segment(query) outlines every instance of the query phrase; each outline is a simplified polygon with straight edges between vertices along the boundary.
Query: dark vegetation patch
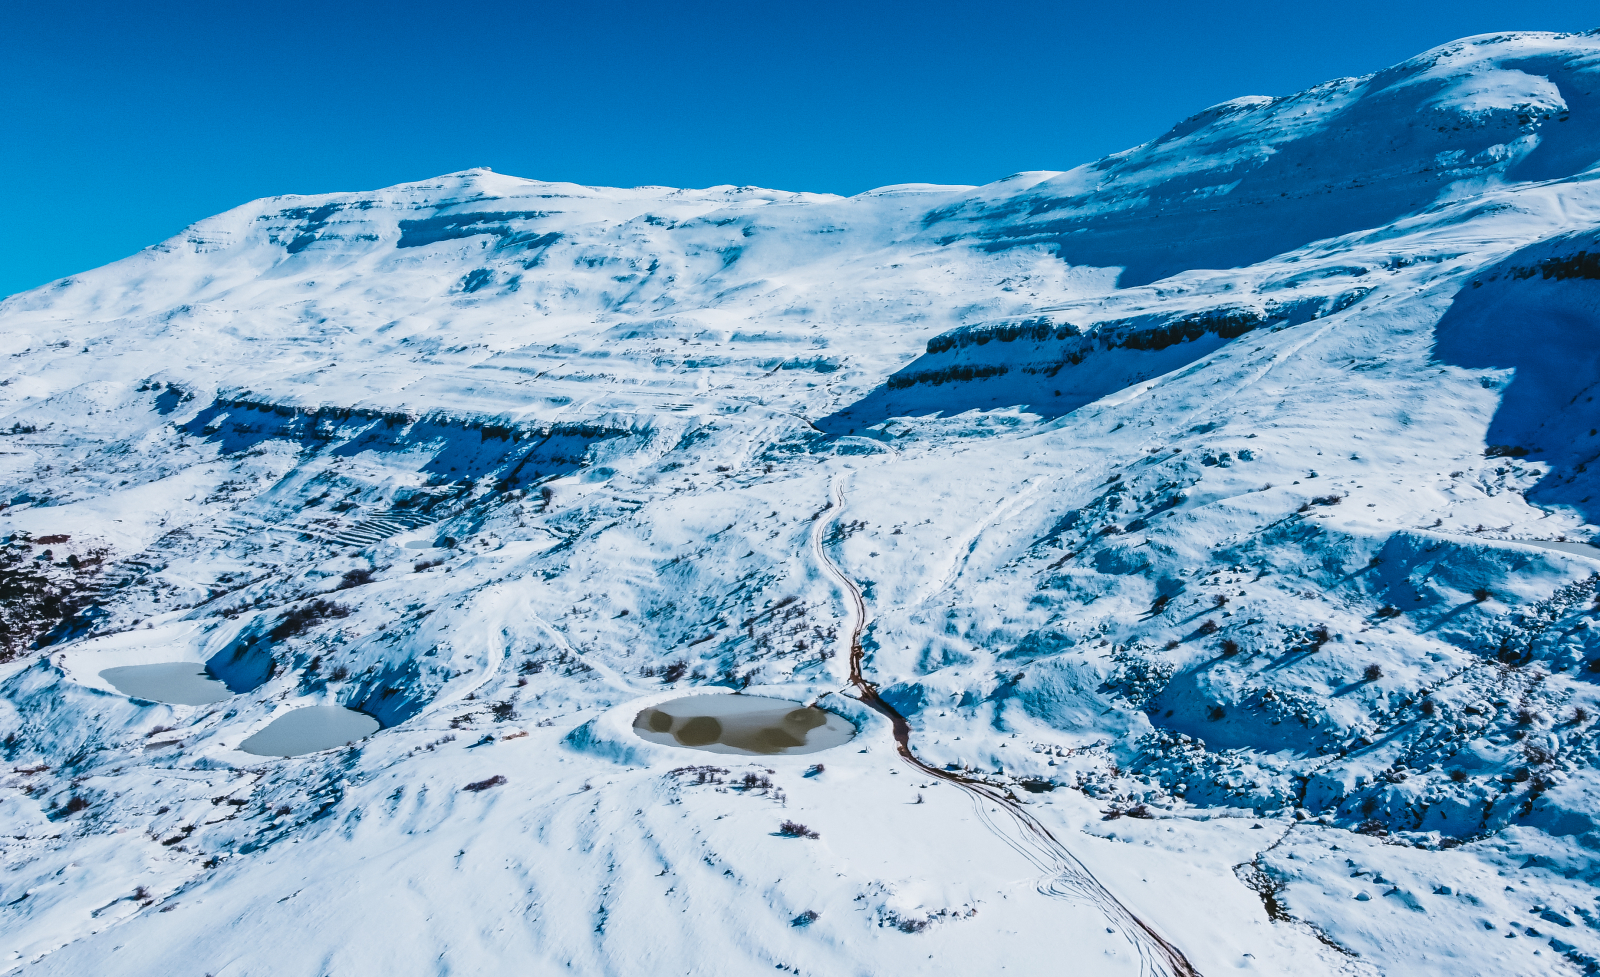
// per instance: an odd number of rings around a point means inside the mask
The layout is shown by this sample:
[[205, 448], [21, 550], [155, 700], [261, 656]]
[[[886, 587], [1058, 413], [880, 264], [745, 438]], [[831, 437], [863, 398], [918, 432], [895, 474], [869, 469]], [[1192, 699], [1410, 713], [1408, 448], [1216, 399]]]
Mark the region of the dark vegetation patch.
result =
[[814, 839], [820, 838], [820, 834], [805, 825], [791, 820], [784, 820], [780, 826], [778, 834], [784, 837]]
[[0, 662], [10, 661], [87, 629], [97, 593], [95, 583], [103, 568], [106, 550], [94, 549], [82, 555], [70, 554], [58, 560], [53, 550], [39, 547], [65, 544], [71, 537], [64, 533], [35, 538], [18, 531], [0, 544]]
[[697, 765], [672, 769], [669, 773], [673, 776], [679, 777], [699, 785], [724, 783], [724, 779], [729, 772], [726, 768], [704, 765]]
[[341, 578], [338, 589], [346, 589], [367, 584], [373, 580], [374, 569], [362, 567], [346, 571]]
[[269, 632], [269, 636], [275, 641], [281, 641], [293, 636], [303, 633], [324, 620], [347, 617], [351, 612], [350, 608], [324, 599], [317, 599], [304, 604], [285, 615]]

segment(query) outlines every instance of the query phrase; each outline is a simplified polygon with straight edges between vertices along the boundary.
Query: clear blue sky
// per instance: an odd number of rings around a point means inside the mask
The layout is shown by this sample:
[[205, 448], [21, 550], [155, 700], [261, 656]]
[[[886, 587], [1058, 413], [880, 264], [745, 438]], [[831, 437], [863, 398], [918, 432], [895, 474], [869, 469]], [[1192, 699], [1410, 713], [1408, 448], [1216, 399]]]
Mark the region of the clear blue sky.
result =
[[705, 186], [726, 183], [850, 194], [899, 182], [984, 183], [1024, 169], [1063, 169], [1153, 137], [1200, 108], [1237, 95], [1288, 93], [1329, 78], [1367, 73], [1459, 36], [1502, 30], [1585, 30], [1600, 26], [1600, 5], [1559, 0], [1393, 0], [1190, 2], [779, 2], [346, 2], [57, 2], [0, 4], [0, 296], [128, 255], [212, 214], [259, 196], [373, 188], [479, 165], [522, 176], [599, 185]]

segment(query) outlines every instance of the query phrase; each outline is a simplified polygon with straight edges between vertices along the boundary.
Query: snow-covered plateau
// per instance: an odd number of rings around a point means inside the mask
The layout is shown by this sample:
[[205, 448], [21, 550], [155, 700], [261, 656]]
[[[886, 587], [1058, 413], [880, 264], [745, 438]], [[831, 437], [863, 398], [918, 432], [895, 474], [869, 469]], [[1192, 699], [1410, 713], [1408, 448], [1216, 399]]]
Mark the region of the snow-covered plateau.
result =
[[[123, 260], [0, 302], [0, 972], [43, 975], [696, 974], [1576, 974], [1600, 971], [1600, 466], [1600, 84], [1600, 35], [1518, 33], [1462, 39], [1370, 76], [1212, 106], [1144, 145], [1065, 172], [1024, 172], [980, 188], [903, 184], [848, 198], [743, 187], [601, 189], [468, 171], [381, 190], [255, 200]], [[635, 716], [684, 695], [740, 692], [820, 705], [859, 730], [848, 744], [804, 755], [696, 752], [637, 735]], [[360, 709], [383, 728], [342, 748], [277, 759], [240, 750], [275, 719], [304, 706]], [[186, 662], [228, 685], [198, 706], [121, 695], [102, 671]]]

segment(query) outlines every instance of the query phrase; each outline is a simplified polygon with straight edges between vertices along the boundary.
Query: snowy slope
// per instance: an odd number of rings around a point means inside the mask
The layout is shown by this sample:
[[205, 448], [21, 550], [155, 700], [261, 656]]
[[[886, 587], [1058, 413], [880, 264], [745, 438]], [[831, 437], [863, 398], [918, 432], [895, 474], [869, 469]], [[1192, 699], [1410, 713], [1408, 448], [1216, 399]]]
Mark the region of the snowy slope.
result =
[[[1585, 973], [1600, 965], [1597, 573], [1600, 321], [1600, 35], [1506, 34], [1463, 39], [1371, 76], [1208, 108], [1152, 142], [1064, 173], [1025, 173], [979, 188], [904, 184], [849, 198], [742, 187], [603, 189], [472, 171], [377, 191], [256, 200], [120, 262], [0, 302], [0, 670], [1, 972], [146, 974], [968, 972], [1447, 974]], [[810, 757], [716, 757], [643, 742], [628, 727], [641, 708], [692, 690], [745, 689], [835, 708], [862, 729], [853, 744]], [[237, 750], [276, 715], [315, 703], [362, 708], [386, 728], [347, 749], [272, 761]], [[203, 662], [242, 694], [209, 706], [159, 705], [118, 695], [103, 668], [165, 661]], [[905, 718], [914, 765], [897, 754], [893, 723], [860, 695]], [[782, 838], [782, 820], [805, 822], [820, 838]]]

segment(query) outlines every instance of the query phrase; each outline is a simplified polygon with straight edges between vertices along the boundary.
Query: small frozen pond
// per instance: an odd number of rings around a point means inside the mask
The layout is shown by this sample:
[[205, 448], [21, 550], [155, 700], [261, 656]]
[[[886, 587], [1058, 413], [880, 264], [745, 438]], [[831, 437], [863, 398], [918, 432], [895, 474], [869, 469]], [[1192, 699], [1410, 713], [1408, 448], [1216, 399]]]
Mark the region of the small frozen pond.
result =
[[378, 731], [381, 727], [380, 721], [367, 714], [343, 707], [313, 706], [293, 710], [274, 719], [266, 728], [246, 739], [238, 748], [244, 752], [265, 756], [289, 757], [337, 748]]
[[853, 724], [833, 713], [787, 700], [735, 694], [716, 694], [681, 697], [640, 711], [634, 722], [635, 733], [649, 742], [726, 754], [807, 754], [846, 744], [857, 732]]
[[1518, 540], [1518, 542], [1543, 548], [1560, 551], [1595, 559], [1600, 559], [1600, 548], [1588, 543], [1566, 541], [1544, 540]]
[[107, 668], [98, 674], [119, 691], [131, 697], [171, 704], [204, 705], [228, 698], [234, 694], [225, 684], [210, 675], [203, 664], [195, 662], [172, 662]]

